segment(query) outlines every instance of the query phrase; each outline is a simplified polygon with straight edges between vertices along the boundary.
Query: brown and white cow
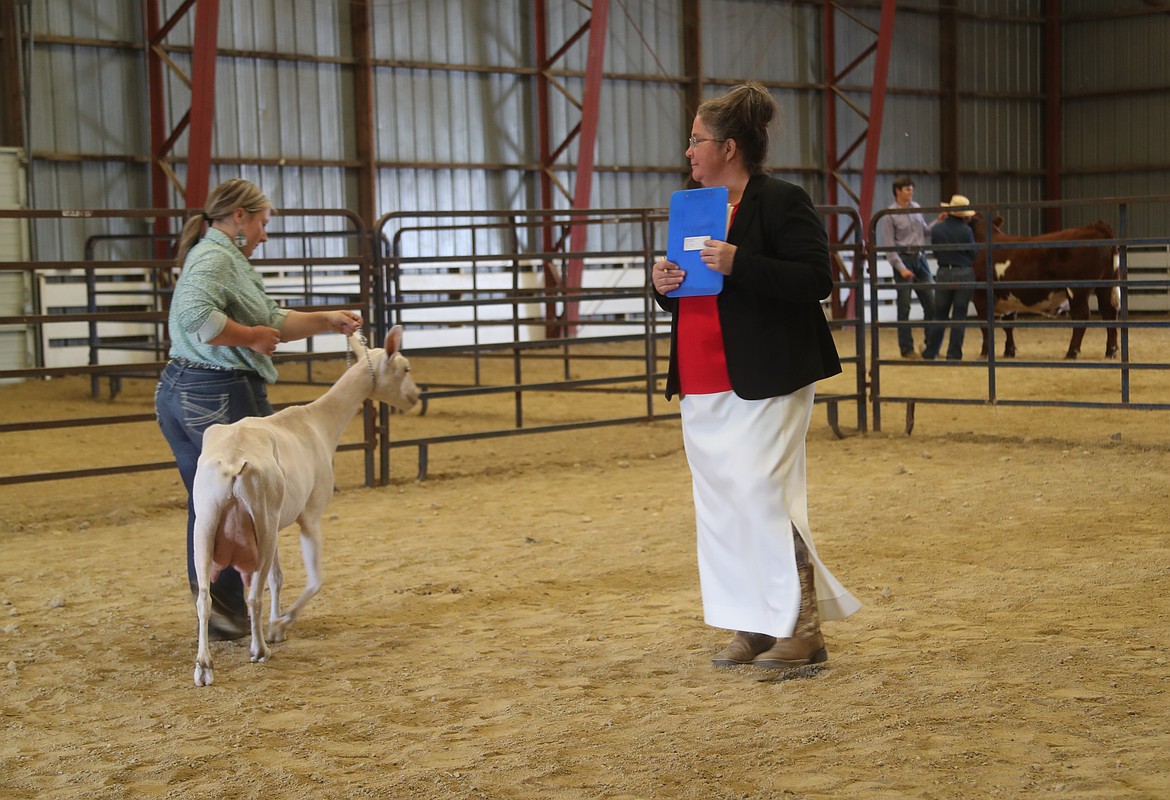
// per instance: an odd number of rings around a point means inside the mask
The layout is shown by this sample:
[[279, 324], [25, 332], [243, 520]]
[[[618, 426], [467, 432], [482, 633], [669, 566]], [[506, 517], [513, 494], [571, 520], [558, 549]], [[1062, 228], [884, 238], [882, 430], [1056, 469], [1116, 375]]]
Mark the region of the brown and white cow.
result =
[[[1003, 233], [996, 218], [992, 233], [993, 239], [995, 315], [1012, 317], [1020, 311], [1055, 317], [1066, 303], [1072, 320], [1089, 320], [1089, 296], [1095, 293], [1099, 312], [1103, 320], [1113, 321], [1118, 318], [1120, 299], [1118, 286], [1059, 286], [1063, 281], [1109, 281], [1117, 279], [1118, 273], [1114, 258], [1115, 248], [1105, 245], [1096, 246], [1074, 245], [1067, 247], [1013, 247], [1013, 243], [1106, 240], [1114, 238], [1114, 230], [1103, 221], [1033, 237], [1019, 237]], [[977, 213], [969, 220], [979, 249], [974, 265], [975, 281], [986, 282], [987, 225], [982, 213]], [[1077, 359], [1086, 328], [1074, 327], [1066, 359]], [[1118, 353], [1118, 331], [1116, 327], [1108, 327], [1105, 358], [1115, 358]], [[977, 314], [986, 320], [987, 295], [984, 289], [976, 288], [973, 299]], [[1005, 328], [1004, 358], [1015, 358], [1016, 352], [1012, 328]], [[1046, 287], [1011, 287], [1011, 282], [1048, 282], [1054, 285]], [[988, 349], [988, 331], [984, 326], [981, 356], [986, 357]]]

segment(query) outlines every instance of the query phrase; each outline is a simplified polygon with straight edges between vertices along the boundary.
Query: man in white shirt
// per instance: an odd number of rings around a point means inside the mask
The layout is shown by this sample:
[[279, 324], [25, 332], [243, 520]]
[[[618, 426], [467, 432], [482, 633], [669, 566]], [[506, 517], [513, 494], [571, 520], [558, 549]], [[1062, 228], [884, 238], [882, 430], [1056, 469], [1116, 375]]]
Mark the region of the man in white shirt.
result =
[[[934, 278], [929, 268], [924, 249], [930, 238], [930, 227], [921, 213], [883, 215], [879, 223], [880, 240], [883, 245], [897, 248], [884, 253], [895, 273], [897, 319], [899, 323], [909, 322], [912, 289], [916, 294], [922, 307], [925, 322], [935, 318], [933, 285]], [[919, 204], [913, 201], [914, 184], [909, 177], [900, 177], [892, 184], [895, 201], [888, 209], [902, 209], [919, 208]], [[915, 359], [921, 357], [915, 348], [912, 328], [908, 325], [899, 325], [897, 333], [902, 358]], [[924, 338], [928, 338], [927, 332], [929, 325], [924, 330]]]

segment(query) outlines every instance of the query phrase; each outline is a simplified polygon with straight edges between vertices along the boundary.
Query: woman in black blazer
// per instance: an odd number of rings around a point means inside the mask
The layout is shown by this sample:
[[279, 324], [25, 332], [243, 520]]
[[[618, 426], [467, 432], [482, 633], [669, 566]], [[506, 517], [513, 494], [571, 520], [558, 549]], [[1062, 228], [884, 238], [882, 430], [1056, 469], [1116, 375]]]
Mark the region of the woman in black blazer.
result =
[[665, 397], [680, 396], [684, 441], [692, 474], [698, 538], [698, 558], [705, 622], [736, 631], [731, 643], [713, 657], [715, 667], [751, 664], [766, 668], [787, 668], [828, 660], [819, 620], [844, 618], [861, 606], [819, 560], [809, 530], [805, 473], [805, 440], [812, 409], [815, 382], [841, 372], [838, 355], [820, 303], [833, 288], [825, 229], [807, 193], [798, 186], [767, 176], [763, 167], [768, 145], [768, 128], [776, 112], [776, 103], [764, 87], [752, 81], [698, 107], [687, 152], [694, 180], [705, 187], [725, 186], [729, 194], [729, 227], [726, 241], [707, 239], [701, 252], [702, 264], [724, 275], [721, 293], [702, 297], [668, 297], [686, 279], [683, 269], [663, 259], [654, 265], [651, 276], [658, 304], [672, 313], [670, 363]]

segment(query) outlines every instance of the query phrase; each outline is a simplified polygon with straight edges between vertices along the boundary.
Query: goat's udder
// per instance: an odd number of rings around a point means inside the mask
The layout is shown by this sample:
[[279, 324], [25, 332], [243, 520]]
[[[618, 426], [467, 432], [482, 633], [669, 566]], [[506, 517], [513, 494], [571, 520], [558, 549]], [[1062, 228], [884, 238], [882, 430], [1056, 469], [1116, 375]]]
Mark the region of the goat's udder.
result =
[[224, 509], [216, 535], [213, 553], [213, 570], [233, 565], [240, 573], [252, 573], [257, 570], [259, 563], [259, 552], [254, 522], [248, 511], [237, 498], [233, 498]]

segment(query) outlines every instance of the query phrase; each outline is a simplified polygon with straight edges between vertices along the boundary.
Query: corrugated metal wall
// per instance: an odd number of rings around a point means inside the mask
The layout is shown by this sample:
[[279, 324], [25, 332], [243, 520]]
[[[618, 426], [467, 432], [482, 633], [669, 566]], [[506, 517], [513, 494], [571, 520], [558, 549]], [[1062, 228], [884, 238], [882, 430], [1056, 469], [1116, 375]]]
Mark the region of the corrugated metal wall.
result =
[[749, 77], [770, 84], [781, 84], [771, 90], [780, 108], [780, 120], [771, 134], [769, 163], [778, 169], [777, 175], [803, 186], [817, 200], [824, 198], [823, 178], [816, 172], [824, 166], [824, 114], [820, 88], [824, 72], [821, 57], [821, 10], [818, 6], [803, 4], [710, 0], [701, 5], [700, 23], [704, 77], [710, 81], [705, 86], [704, 96], [713, 97], [725, 92], [729, 85]]
[[[958, 25], [960, 97], [958, 132], [962, 181], [960, 191], [976, 203], [1005, 203], [1044, 199], [1044, 93], [1043, 0], [981, 0], [971, 4], [973, 16], [960, 17]], [[1041, 212], [1004, 212], [1006, 229], [1022, 234], [1041, 233]]]
[[[1067, 197], [1120, 197], [1170, 194], [1170, 87], [1170, 9], [1150, 15], [1150, 4], [1137, 0], [1115, 0], [1106, 4], [1089, 0], [1064, 0], [1062, 6], [1069, 20], [1064, 26], [1064, 47], [1062, 63], [1062, 113], [1064, 188]], [[1170, 209], [1164, 204], [1144, 204], [1131, 208], [1126, 230], [1138, 236], [1165, 236], [1170, 223]], [[1115, 204], [1085, 207], [1067, 218], [1068, 224], [1078, 224], [1100, 218], [1119, 226]]]
[[[533, 164], [536, 144], [533, 136], [531, 78], [514, 72], [515, 68], [531, 68], [529, 4], [458, 2], [376, 4], [373, 9], [373, 58], [436, 65], [432, 68], [375, 68], [374, 91], [377, 122], [376, 147], [378, 161], [401, 165], [380, 167], [377, 180], [379, 212], [527, 208], [539, 205], [529, 173], [512, 165]], [[420, 168], [412, 164], [486, 165]], [[438, 253], [421, 238], [421, 246]]]
[[[924, 205], [934, 202], [940, 193], [937, 171], [939, 167], [938, 22], [932, 14], [900, 12], [896, 15], [881, 135], [879, 170], [874, 190], [874, 211], [887, 206], [893, 201], [892, 182], [902, 175], [909, 175], [915, 181], [916, 201]], [[875, 43], [881, 17], [875, 8], [838, 15], [835, 43], [837, 72]], [[870, 107], [869, 83], [875, 61], [871, 54], [843, 88], [849, 101], [867, 112]], [[837, 147], [842, 152], [865, 132], [866, 119], [839, 109]], [[864, 152], [862, 147], [846, 163], [846, 177], [854, 192], [859, 195]]]
[[[528, 0], [387, 0], [372, 5], [378, 210], [521, 209], [539, 206], [532, 3]], [[281, 206], [356, 207], [349, 0], [221, 0], [213, 156], [212, 183], [237, 174], [255, 181]], [[39, 207], [149, 207], [149, 128], [141, 10], [139, 0], [42, 0], [32, 4], [31, 199]], [[1161, 161], [1168, 114], [1170, 14], [1113, 14], [1147, 6], [1139, 0], [1065, 0], [1063, 142], [1066, 197], [1150, 194], [1164, 191], [1167, 171], [1127, 168]], [[960, 189], [979, 203], [1042, 199], [1044, 189], [1043, 0], [959, 0], [958, 7]], [[592, 198], [594, 207], [662, 206], [685, 179], [682, 3], [669, 0], [623, 0], [611, 3]], [[749, 0], [701, 0], [703, 88], [708, 97], [749, 76], [772, 84], [784, 119], [774, 136], [771, 162], [782, 176], [805, 185], [818, 201], [824, 197], [822, 10], [820, 3]], [[941, 200], [939, 132], [939, 2], [918, 2], [897, 14], [875, 206], [888, 204], [892, 179], [904, 171], [914, 176], [923, 205]], [[587, 19], [588, 10], [573, 0], [549, 0], [548, 39], [557, 48]], [[580, 98], [586, 54], [584, 38], [558, 63], [559, 81]], [[863, 25], [841, 23], [836, 32], [838, 59], [853, 58], [874, 40]], [[76, 246], [48, 223], [36, 225], [36, 247], [48, 257], [77, 257]], [[559, 142], [580, 118], [576, 108], [554, 91], [550, 134]], [[190, 90], [173, 74], [168, 77], [171, 106], [184, 109]], [[558, 162], [558, 177], [570, 185], [577, 154], [571, 146]], [[862, 122], [841, 116], [838, 147], [855, 138]], [[1165, 221], [1145, 215], [1130, 222], [1148, 236], [1163, 231]], [[191, 44], [190, 15], [167, 39], [170, 45]], [[868, 2], [848, 14], [877, 28], [877, 7]], [[860, 105], [868, 103], [864, 72], [847, 93]], [[847, 180], [859, 180], [861, 152], [847, 166]], [[1022, 232], [1039, 225], [1039, 216], [1011, 221]], [[176, 50], [174, 62], [188, 69], [191, 56]], [[163, 0], [164, 14], [175, 13], [180, 0]], [[1147, 92], [1116, 92], [1145, 85]]]

